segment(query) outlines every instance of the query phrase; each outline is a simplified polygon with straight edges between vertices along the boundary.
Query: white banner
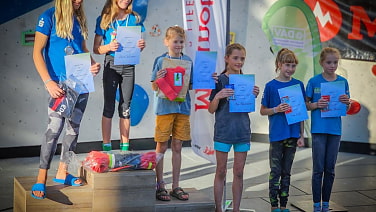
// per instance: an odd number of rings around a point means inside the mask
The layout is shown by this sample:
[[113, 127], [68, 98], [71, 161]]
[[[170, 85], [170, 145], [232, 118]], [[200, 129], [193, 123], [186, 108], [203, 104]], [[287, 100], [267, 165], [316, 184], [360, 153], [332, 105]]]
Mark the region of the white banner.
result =
[[[195, 61], [195, 55], [196, 51], [216, 51], [217, 55], [216, 72], [219, 73], [224, 69], [224, 54], [226, 42], [226, 15], [227, 1], [223, 0], [204, 0], [198, 1], [186, 0], [182, 0], [184, 23], [184, 28], [186, 32], [186, 53]], [[193, 151], [200, 156], [216, 164], [215, 153], [213, 146], [214, 122], [214, 116], [208, 112], [210, 89], [197, 89], [193, 98], [192, 104], [191, 121], [191, 142]]]

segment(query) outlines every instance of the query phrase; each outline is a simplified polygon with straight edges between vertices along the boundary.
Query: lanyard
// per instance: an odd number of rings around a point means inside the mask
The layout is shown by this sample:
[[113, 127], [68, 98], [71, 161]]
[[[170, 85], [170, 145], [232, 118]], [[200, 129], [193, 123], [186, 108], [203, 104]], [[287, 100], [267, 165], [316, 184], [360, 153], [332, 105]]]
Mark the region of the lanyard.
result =
[[[111, 35], [111, 41], [114, 41], [116, 38], [117, 32], [116, 32], [118, 27], [121, 26], [118, 20], [119, 19], [115, 19], [116, 23], [117, 23], [117, 27], [115, 28], [113, 23], [115, 22], [111, 22], [111, 27], [113, 30], [114, 31], [110, 33]], [[129, 16], [130, 15], [127, 15], [126, 22], [125, 28], [126, 27], [128, 26]]]
[[[119, 19], [115, 19], [116, 23], [117, 23], [117, 27], [115, 29], [114, 24], [114, 22], [111, 22], [111, 26], [112, 28], [116, 33], [117, 28], [120, 26], [121, 26], [118, 20]], [[126, 27], [128, 26], [129, 19], [129, 15], [127, 15], [126, 22], [125, 28]]]

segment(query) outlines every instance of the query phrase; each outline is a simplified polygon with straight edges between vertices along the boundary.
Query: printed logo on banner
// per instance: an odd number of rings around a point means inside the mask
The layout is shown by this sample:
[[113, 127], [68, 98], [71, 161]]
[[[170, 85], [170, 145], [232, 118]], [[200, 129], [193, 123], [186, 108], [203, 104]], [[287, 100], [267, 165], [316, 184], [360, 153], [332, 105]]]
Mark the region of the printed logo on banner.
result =
[[337, 35], [341, 27], [342, 23], [342, 14], [337, 4], [331, 0], [305, 0], [305, 3], [310, 7], [313, 12], [315, 16], [317, 21], [320, 34], [320, 38], [322, 42], [324, 42], [330, 40]]

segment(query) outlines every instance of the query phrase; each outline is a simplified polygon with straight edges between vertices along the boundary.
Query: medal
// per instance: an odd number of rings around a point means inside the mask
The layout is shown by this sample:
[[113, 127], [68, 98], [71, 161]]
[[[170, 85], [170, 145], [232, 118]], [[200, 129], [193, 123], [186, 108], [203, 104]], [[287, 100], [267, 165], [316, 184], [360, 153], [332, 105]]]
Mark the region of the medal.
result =
[[66, 46], [64, 50], [66, 55], [73, 55], [74, 51], [74, 49], [70, 46], [68, 44], [67, 48]]

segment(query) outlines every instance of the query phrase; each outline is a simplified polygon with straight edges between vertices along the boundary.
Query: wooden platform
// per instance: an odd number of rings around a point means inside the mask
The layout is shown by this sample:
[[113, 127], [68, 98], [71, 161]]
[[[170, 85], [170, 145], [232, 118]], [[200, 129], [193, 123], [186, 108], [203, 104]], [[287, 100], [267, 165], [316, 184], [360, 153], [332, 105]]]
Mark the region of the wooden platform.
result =
[[27, 211], [62, 211], [66, 212], [73, 211], [102, 211], [110, 212], [112, 211], [151, 212], [192, 211], [199, 212], [214, 211], [214, 202], [208, 197], [201, 192], [193, 188], [185, 188], [186, 191], [190, 193], [190, 199], [187, 201], [181, 201], [174, 198], [168, 202], [157, 201], [155, 198], [155, 175], [154, 171], [146, 170], [113, 172], [105, 173], [95, 173], [81, 168], [81, 177], [87, 181], [87, 185], [76, 187], [63, 185], [52, 182], [53, 176], [48, 177], [48, 182], [46, 186], [46, 198], [42, 200], [34, 199], [31, 195], [31, 188], [35, 182], [36, 177], [14, 177], [14, 212]]

